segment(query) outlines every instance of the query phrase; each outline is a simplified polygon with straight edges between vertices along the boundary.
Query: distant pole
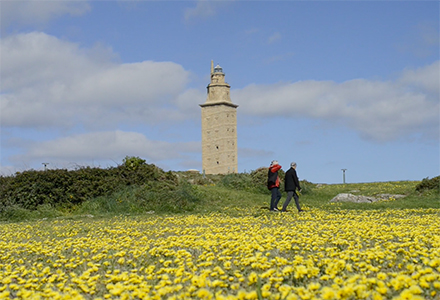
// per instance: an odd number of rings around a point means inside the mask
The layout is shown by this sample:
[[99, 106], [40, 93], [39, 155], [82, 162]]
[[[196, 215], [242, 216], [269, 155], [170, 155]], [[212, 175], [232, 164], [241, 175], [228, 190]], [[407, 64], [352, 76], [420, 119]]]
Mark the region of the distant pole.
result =
[[44, 166], [44, 171], [48, 170], [47, 169], [47, 165], [50, 163], [42, 163]]
[[341, 169], [343, 172], [343, 183], [345, 184], [346, 183], [345, 178], [345, 171], [348, 169]]

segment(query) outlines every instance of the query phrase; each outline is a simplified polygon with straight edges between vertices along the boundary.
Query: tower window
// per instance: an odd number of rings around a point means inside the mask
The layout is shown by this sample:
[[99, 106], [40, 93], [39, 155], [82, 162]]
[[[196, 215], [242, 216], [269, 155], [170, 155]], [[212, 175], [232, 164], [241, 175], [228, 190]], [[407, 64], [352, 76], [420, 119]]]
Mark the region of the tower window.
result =
[[217, 151], [219, 148], [217, 145], [216, 147]]
[[217, 165], [219, 165], [219, 161], [217, 161]]

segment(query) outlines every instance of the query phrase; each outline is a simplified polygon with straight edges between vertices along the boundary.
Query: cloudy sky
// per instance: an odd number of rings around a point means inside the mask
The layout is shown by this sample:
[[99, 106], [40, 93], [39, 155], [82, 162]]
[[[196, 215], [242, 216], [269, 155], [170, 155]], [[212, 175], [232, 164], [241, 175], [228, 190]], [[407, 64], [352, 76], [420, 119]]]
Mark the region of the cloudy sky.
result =
[[29, 169], [42, 170], [45, 162], [49, 168], [75, 168], [79, 166], [109, 167], [119, 165], [125, 156], [138, 156], [166, 170], [201, 169], [201, 135], [200, 104], [205, 102], [211, 61], [222, 66], [231, 89], [231, 100], [238, 105], [238, 163], [240, 173], [266, 166], [276, 158], [286, 171], [291, 161], [297, 161], [299, 177], [315, 183], [340, 183], [343, 179], [341, 169], [346, 169], [346, 182], [418, 180], [439, 175], [439, 87], [440, 83], [439, 38], [439, 1], [106, 1], [1, 1], [0, 77], [1, 81], [1, 155], [0, 168], [2, 176]]

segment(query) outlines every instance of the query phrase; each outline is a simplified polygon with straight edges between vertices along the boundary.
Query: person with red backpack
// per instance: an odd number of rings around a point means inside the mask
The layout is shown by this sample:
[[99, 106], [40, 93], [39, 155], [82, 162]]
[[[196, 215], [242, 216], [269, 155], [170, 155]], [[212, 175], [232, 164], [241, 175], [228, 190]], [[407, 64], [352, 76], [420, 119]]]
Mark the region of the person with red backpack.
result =
[[279, 211], [278, 207], [277, 206], [281, 198], [281, 193], [279, 189], [280, 184], [280, 180], [278, 175], [278, 171], [282, 168], [276, 160], [273, 160], [269, 168], [268, 173], [268, 177], [267, 186], [271, 193], [270, 211]]

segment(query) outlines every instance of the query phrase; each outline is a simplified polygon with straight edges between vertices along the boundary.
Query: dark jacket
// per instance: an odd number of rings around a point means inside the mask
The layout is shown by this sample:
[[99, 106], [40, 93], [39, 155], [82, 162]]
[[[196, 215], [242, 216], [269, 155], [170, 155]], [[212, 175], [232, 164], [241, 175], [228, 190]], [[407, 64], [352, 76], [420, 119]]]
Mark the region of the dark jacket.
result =
[[301, 189], [300, 186], [296, 171], [294, 168], [290, 168], [285, 174], [285, 191], [295, 191], [296, 189], [300, 190]]
[[280, 183], [278, 172], [282, 167], [281, 166], [277, 164], [270, 167], [269, 166], [268, 175], [268, 180], [267, 185], [268, 189], [271, 189], [275, 187], [279, 187]]

